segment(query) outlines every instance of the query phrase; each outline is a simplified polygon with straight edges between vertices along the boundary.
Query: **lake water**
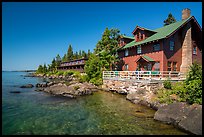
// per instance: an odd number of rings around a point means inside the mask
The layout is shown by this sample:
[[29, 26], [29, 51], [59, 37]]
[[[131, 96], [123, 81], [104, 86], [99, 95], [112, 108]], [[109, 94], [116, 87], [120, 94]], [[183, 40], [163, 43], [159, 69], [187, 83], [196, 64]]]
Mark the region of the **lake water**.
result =
[[[35, 85], [36, 83], [43, 82], [43, 78], [23, 77], [27, 72], [2, 72], [2, 135], [13, 134], [11, 135], [22, 134], [30, 135], [34, 134], [41, 135], [62, 135], [66, 134], [75, 135], [147, 135], [185, 135], [186, 133], [173, 127], [172, 125], [168, 125], [154, 120], [153, 118], [155, 111], [147, 107], [134, 104], [126, 100], [124, 95], [115, 94], [108, 92], [100, 91], [96, 92], [92, 95], [83, 96], [76, 99], [71, 99], [64, 97], [58, 97], [42, 92], [36, 92], [35, 87], [23, 89], [19, 86], [30, 83]], [[10, 91], [19, 91], [22, 92], [18, 94], [10, 93]]]

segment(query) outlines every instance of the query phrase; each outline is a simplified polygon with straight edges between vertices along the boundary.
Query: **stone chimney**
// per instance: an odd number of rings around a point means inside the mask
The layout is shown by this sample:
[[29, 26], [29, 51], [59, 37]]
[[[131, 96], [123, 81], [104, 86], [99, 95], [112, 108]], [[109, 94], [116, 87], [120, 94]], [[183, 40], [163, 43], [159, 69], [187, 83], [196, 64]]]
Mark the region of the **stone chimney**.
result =
[[189, 16], [190, 18], [191, 13], [190, 9], [186, 8], [182, 10], [182, 20], [184, 20], [188, 18]]
[[[180, 67], [180, 71], [184, 73], [187, 73], [189, 69], [189, 66], [192, 65], [192, 43], [191, 28], [191, 24], [189, 21], [187, 24], [183, 26], [182, 37], [183, 40], [182, 45], [182, 62]], [[190, 15], [190, 9], [183, 9], [182, 12], [182, 20], [187, 19]]]

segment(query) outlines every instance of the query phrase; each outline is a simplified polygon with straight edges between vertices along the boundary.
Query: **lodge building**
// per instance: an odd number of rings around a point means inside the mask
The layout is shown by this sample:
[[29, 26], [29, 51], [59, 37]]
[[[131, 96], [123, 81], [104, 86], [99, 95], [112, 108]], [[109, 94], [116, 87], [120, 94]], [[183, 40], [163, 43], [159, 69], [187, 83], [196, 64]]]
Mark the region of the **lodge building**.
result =
[[202, 62], [202, 49], [201, 45], [202, 37], [202, 32], [201, 28], [195, 18], [195, 17], [190, 15], [190, 9], [183, 9], [182, 12], [182, 20], [160, 28], [153, 30], [145, 28], [140, 26], [136, 26], [132, 33], [134, 37], [121, 36], [119, 43], [120, 47], [118, 51], [118, 55], [120, 59], [117, 66], [117, 70], [122, 71], [120, 70], [127, 71], [143, 70], [160, 71], [178, 71], [186, 73], [188, 69], [192, 62], [196, 61], [201, 64]]
[[85, 72], [84, 71], [85, 62], [89, 59], [85, 58], [80, 58], [82, 59], [77, 59], [66, 62], [61, 62], [60, 66], [56, 68], [59, 70], [73, 70], [81, 72]]

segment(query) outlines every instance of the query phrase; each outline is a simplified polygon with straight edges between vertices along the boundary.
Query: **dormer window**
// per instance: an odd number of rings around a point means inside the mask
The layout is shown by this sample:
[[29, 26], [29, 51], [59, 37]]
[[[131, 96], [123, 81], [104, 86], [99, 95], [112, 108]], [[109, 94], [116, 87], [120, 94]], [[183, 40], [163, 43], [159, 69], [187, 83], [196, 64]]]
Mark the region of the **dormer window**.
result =
[[126, 49], [125, 52], [125, 56], [128, 56], [128, 49]]

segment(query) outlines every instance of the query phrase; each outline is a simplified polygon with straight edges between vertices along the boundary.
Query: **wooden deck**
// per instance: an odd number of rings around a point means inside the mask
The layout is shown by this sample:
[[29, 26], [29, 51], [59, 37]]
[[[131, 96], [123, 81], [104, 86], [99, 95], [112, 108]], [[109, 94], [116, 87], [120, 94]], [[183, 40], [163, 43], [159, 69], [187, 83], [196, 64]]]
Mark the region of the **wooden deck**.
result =
[[129, 81], [127, 80], [134, 81], [162, 81], [170, 79], [168, 80], [172, 81], [181, 81], [186, 79], [184, 74], [180, 72], [172, 71], [103, 71], [103, 80], [122, 80]]

